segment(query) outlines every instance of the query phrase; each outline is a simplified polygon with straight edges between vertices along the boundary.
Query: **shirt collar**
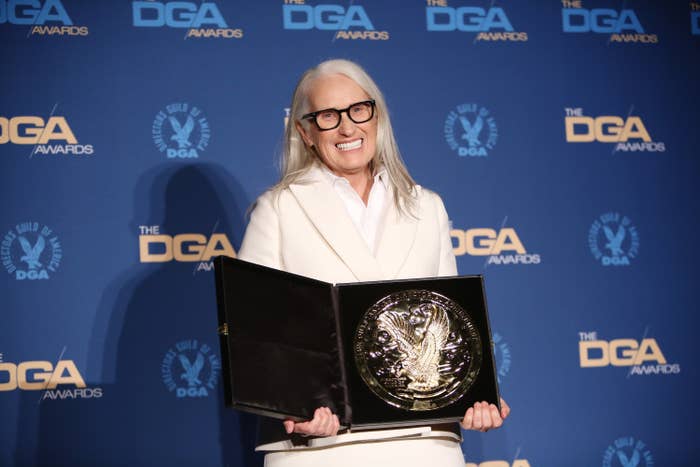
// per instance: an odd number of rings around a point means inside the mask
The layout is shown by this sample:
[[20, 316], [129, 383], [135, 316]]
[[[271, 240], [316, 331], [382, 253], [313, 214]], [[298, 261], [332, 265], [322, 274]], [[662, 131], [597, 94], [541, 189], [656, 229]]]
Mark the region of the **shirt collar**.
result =
[[[349, 181], [345, 178], [337, 175], [332, 172], [325, 164], [319, 164], [322, 172], [332, 184], [339, 183], [344, 183], [349, 185]], [[388, 172], [384, 166], [379, 166], [373, 178], [375, 182], [380, 181], [384, 187], [384, 188], [388, 189], [389, 185], [388, 180]]]

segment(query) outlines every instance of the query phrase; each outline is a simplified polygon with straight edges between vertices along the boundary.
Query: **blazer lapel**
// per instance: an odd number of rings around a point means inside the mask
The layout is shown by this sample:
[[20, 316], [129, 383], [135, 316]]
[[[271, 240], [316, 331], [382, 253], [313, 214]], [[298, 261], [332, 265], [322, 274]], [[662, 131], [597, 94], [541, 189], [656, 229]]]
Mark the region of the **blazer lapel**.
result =
[[359, 281], [374, 281], [386, 278], [379, 263], [369, 250], [366, 243], [347, 213], [345, 207], [334, 191], [332, 185], [324, 179], [325, 175], [317, 167], [313, 167], [298, 183], [293, 184], [288, 187], [313, 224], [331, 247], [352, 272]]
[[418, 223], [418, 219], [405, 215], [401, 215], [394, 203], [393, 196], [388, 196], [386, 201], [389, 206], [386, 206], [387, 212], [384, 218], [384, 223], [381, 227], [377, 252], [377, 259], [382, 269], [386, 273], [385, 279], [395, 279], [404, 263], [406, 261], [415, 241]]

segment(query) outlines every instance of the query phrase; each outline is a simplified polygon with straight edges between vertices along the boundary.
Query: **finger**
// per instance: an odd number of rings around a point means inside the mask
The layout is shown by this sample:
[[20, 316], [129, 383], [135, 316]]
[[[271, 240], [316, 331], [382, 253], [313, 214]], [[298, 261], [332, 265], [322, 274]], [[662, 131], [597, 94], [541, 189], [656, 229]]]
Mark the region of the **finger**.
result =
[[291, 420], [284, 420], [283, 423], [285, 430], [285, 431], [287, 434], [291, 434], [294, 430], [295, 426], [295, 422]]
[[317, 410], [316, 415], [313, 421], [313, 434], [319, 436], [328, 436], [330, 431], [330, 426], [332, 421], [330, 411], [327, 407], [322, 407]]
[[463, 428], [467, 430], [472, 429], [473, 425], [474, 410], [471, 406], [466, 412], [461, 424]]
[[[298, 423], [294, 423], [289, 421], [292, 426], [292, 430], [297, 433], [318, 436], [329, 436], [337, 434], [340, 424], [338, 417], [332, 413], [330, 409], [326, 407], [319, 407], [314, 412], [314, 417], [309, 421]], [[289, 433], [287, 425], [285, 421], [285, 430]]]
[[337, 415], [333, 414], [333, 413], [329, 408], [328, 413], [329, 418], [328, 425], [328, 436], [332, 436], [336, 435], [339, 427], [339, 421]]
[[297, 423], [294, 426], [293, 431], [300, 434], [313, 435], [317, 428], [318, 424], [318, 420], [320, 412], [320, 408], [314, 411], [314, 415], [312, 419], [308, 421]]
[[485, 402], [481, 402], [482, 416], [482, 431], [486, 431], [493, 427], [492, 422], [491, 416], [488, 404]]
[[501, 405], [501, 417], [502, 419], [506, 419], [510, 413], [511, 410], [509, 406], [503, 398], [500, 399]]
[[311, 422], [301, 422], [299, 423], [295, 423], [293, 426], [293, 431], [294, 433], [303, 434], [311, 434], [310, 423]]
[[502, 418], [500, 416], [498, 409], [494, 404], [490, 404], [489, 409], [493, 428], [498, 428], [502, 426], [503, 422]]
[[311, 429], [317, 424], [319, 409], [315, 409], [313, 416], [310, 420], [303, 422], [295, 424], [297, 428], [300, 429], [307, 431]]
[[474, 408], [474, 415], [473, 420], [472, 429], [477, 430], [481, 430], [482, 426], [482, 413], [481, 406], [479, 403], [475, 403]]
[[329, 436], [332, 432], [333, 418], [331, 411], [327, 407], [323, 407], [321, 411], [321, 416], [319, 422], [319, 433], [324, 436]]
[[325, 429], [327, 418], [326, 411], [326, 407], [322, 407], [316, 410], [314, 419], [312, 421], [312, 427], [313, 432], [311, 434], [322, 436], [325, 435]]

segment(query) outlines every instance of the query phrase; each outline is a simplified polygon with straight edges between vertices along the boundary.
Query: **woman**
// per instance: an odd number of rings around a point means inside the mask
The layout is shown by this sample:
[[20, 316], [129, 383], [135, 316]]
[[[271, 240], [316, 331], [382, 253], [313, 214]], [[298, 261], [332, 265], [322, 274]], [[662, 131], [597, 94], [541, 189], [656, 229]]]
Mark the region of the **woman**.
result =
[[[406, 170], [396, 145], [383, 96], [374, 82], [360, 66], [345, 60], [329, 60], [304, 73], [294, 92], [286, 134], [281, 181], [258, 199], [239, 253], [240, 259], [333, 283], [457, 275], [456, 264], [449, 234], [448, 218], [440, 197], [416, 184]], [[299, 423], [288, 420], [281, 424], [275, 420], [278, 441], [258, 448], [277, 451], [266, 455], [266, 465], [414, 465], [464, 465], [457, 425], [338, 434], [339, 419], [327, 408], [318, 408], [310, 421]], [[495, 405], [481, 402], [468, 409], [461, 423], [462, 428], [484, 431], [500, 426], [510, 410], [503, 400], [501, 412]], [[331, 438], [309, 439], [303, 449], [295, 448], [296, 434]]]

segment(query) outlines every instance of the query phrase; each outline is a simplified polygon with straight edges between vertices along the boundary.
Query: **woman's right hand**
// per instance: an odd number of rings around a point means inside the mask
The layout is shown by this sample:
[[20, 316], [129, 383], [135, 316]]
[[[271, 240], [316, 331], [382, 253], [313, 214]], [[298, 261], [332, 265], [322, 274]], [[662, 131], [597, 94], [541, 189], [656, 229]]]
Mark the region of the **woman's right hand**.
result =
[[284, 420], [283, 423], [287, 434], [295, 433], [313, 436], [335, 436], [339, 429], [340, 424], [337, 415], [333, 414], [328, 407], [322, 407], [315, 410], [313, 419], [305, 422], [295, 422], [291, 420]]

